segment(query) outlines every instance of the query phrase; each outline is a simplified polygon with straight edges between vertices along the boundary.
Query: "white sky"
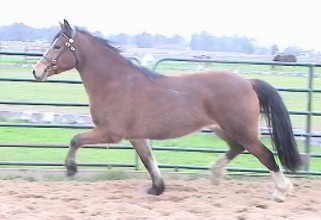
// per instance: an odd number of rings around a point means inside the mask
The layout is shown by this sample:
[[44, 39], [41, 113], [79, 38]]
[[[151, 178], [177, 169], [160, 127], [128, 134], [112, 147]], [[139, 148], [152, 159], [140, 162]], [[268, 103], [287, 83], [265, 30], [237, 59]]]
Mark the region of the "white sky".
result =
[[0, 26], [9, 25], [16, 22], [20, 22], [33, 27], [48, 27], [57, 25], [66, 18], [71, 25], [85, 27], [91, 31], [99, 31], [106, 36], [112, 34], [120, 33], [135, 34], [145, 31], [152, 34], [162, 34], [170, 36], [176, 33], [187, 37], [192, 33], [198, 33], [205, 31], [211, 34], [220, 36], [224, 35], [229, 36], [233, 35], [250, 37], [256, 39], [259, 44], [266, 46], [276, 44], [281, 48], [288, 46], [296, 46], [305, 49], [315, 49], [321, 51], [321, 13], [320, 0], [113, 0], [106, 1], [102, 0], [7, 0], [1, 2]]

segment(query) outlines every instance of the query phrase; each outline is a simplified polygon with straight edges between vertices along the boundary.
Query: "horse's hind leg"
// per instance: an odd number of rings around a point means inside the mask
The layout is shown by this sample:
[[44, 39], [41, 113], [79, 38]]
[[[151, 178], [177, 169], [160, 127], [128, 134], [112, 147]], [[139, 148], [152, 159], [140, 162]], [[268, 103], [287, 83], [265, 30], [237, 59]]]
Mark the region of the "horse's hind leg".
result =
[[130, 141], [133, 146], [138, 154], [141, 160], [148, 171], [152, 179], [152, 186], [148, 191], [149, 194], [158, 195], [162, 194], [165, 189], [165, 185], [160, 173], [156, 160], [155, 160], [149, 144], [148, 140], [142, 139], [140, 140], [132, 140]]
[[223, 155], [213, 164], [211, 169], [212, 173], [212, 183], [217, 185], [218, 184], [220, 183], [221, 176], [223, 171], [225, 167], [231, 160], [244, 151], [244, 147], [241, 145], [235, 142], [231, 141], [226, 141], [228, 144], [230, 148], [227, 152]]
[[222, 139], [226, 141], [229, 146], [230, 149], [223, 155], [214, 163], [213, 164], [211, 168], [212, 174], [212, 183], [217, 185], [220, 181], [222, 174], [223, 171], [225, 167], [231, 160], [244, 151], [244, 147], [236, 142], [229, 139], [223, 130], [218, 126], [213, 126], [209, 128], [212, 129], [215, 133], [218, 136]]
[[277, 201], [284, 201], [286, 197], [286, 196], [292, 189], [292, 185], [290, 181], [284, 177], [283, 173], [282, 172], [276, 162], [273, 153], [258, 139], [253, 143], [249, 143], [251, 144], [246, 145], [246, 149], [253, 155], [257, 157], [260, 162], [265, 166], [267, 167], [270, 172], [275, 185], [274, 198]]

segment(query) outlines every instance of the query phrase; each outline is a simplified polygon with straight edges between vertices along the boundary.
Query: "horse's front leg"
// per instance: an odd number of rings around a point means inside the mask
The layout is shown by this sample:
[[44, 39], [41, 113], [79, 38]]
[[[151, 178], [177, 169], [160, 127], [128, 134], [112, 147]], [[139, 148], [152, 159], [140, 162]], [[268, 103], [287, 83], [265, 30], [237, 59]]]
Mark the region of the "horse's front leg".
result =
[[142, 139], [140, 140], [130, 140], [131, 143], [135, 149], [144, 165], [148, 171], [151, 177], [152, 181], [152, 186], [147, 192], [154, 195], [159, 195], [163, 193], [165, 189], [165, 185], [163, 179], [161, 175], [156, 161], [151, 150], [148, 140]]
[[106, 134], [103, 129], [97, 128], [96, 128], [84, 133], [75, 135], [70, 142], [69, 150], [66, 157], [65, 161], [65, 165], [67, 169], [67, 174], [68, 176], [72, 176], [76, 174], [77, 172], [77, 165], [75, 161], [76, 157], [76, 154], [78, 149], [86, 144], [111, 143], [110, 142], [109, 138], [110, 139]]

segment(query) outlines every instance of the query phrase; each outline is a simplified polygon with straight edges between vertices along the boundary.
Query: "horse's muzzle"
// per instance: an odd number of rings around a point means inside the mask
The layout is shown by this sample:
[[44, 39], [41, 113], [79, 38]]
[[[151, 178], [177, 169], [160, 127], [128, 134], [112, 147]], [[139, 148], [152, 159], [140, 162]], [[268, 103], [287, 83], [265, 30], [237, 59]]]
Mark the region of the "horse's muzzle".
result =
[[48, 76], [48, 73], [45, 69], [44, 73], [40, 76], [37, 75], [35, 69], [32, 71], [34, 78], [38, 81], [46, 81]]

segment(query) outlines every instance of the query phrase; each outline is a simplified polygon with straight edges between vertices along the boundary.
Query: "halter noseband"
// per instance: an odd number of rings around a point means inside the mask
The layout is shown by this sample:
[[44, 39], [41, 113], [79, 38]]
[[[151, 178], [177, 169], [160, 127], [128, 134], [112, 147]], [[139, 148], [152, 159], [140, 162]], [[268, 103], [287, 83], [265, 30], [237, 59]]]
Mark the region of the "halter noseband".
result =
[[76, 50], [74, 46], [73, 47], [74, 39], [77, 31], [73, 30], [72, 35], [73, 36], [69, 38], [66, 34], [63, 34], [63, 35], [67, 40], [67, 41], [64, 48], [58, 55], [55, 59], [50, 60], [49, 58], [44, 55], [43, 58], [47, 60], [47, 61], [51, 64], [46, 67], [46, 71], [49, 72], [52, 68], [57, 74], [57, 68], [56, 64], [59, 57], [68, 49], [70, 49], [70, 50], [73, 54], [76, 62], [75, 66], [77, 66], [78, 62], [77, 56], [76, 56], [75, 52]]

